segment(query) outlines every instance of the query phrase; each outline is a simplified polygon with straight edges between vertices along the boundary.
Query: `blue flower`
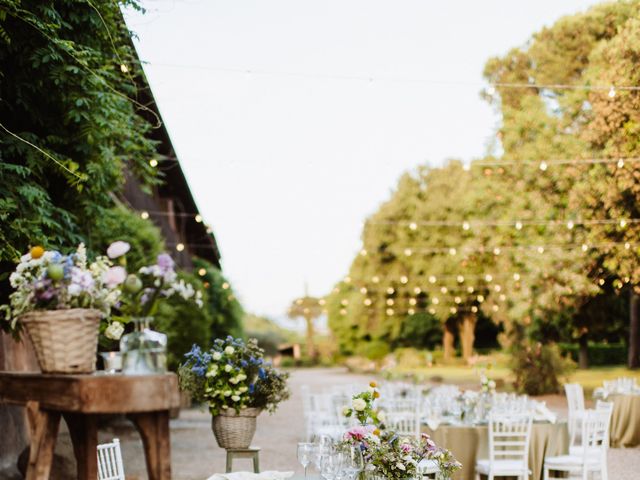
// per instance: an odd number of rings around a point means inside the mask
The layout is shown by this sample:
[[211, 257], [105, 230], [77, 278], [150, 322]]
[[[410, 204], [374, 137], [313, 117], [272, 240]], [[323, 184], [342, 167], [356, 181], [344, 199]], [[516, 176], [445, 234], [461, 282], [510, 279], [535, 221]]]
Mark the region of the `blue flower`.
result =
[[244, 359], [240, 361], [240, 363], [242, 367], [246, 367], [248, 366], [248, 362]]
[[198, 359], [199, 356], [200, 358], [201, 352], [202, 354], [201, 349], [197, 344], [193, 344], [191, 350], [184, 355], [187, 359]]
[[261, 380], [264, 380], [266, 377], [266, 373], [264, 369], [262, 368], [261, 367], [258, 371], [258, 375]]
[[255, 385], [252, 383], [251, 383], [248, 388], [249, 393], [253, 394], [255, 390]]
[[198, 376], [200, 377], [204, 377], [206, 373], [207, 369], [205, 366], [198, 365], [194, 365], [191, 370]]

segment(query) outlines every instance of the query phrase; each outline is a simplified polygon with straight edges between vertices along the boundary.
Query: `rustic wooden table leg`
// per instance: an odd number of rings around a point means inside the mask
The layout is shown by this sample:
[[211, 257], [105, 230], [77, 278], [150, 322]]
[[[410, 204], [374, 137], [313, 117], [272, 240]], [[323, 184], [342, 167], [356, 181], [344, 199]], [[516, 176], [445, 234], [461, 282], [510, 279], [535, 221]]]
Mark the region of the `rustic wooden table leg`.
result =
[[77, 465], [77, 474], [78, 480], [96, 480], [98, 475], [97, 462], [97, 419], [92, 415], [87, 415], [71, 413], [66, 413], [62, 415], [67, 424], [72, 442]]
[[148, 476], [149, 480], [171, 480], [171, 472], [170, 444], [169, 423], [169, 411], [156, 411], [158, 412], [138, 413], [128, 415], [140, 433], [143, 442]]
[[40, 410], [36, 404], [30, 404], [28, 407], [28, 415], [31, 432], [31, 438], [29, 462], [27, 469], [26, 480], [48, 480], [53, 462], [54, 449], [60, 422], [60, 413], [52, 411]]

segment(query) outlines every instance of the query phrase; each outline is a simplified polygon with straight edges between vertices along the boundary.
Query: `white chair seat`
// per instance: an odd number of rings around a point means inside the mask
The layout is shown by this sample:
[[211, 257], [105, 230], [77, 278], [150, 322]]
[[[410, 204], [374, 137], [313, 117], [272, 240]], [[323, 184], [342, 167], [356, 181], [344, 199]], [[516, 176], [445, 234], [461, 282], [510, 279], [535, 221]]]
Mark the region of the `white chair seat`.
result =
[[418, 465], [418, 470], [422, 475], [433, 474], [439, 473], [440, 469], [437, 461], [424, 459]]
[[476, 472], [487, 476], [491, 472], [495, 475], [509, 475], [518, 476], [522, 475], [525, 470], [529, 476], [532, 472], [527, 468], [525, 469], [522, 462], [517, 460], [494, 460], [493, 465], [493, 469], [491, 469], [491, 463], [489, 459], [481, 459], [476, 462]]
[[[546, 457], [544, 461], [545, 466], [551, 470], [565, 470], [565, 471], [577, 469], [581, 469], [584, 458], [583, 456], [569, 455], [564, 455], [560, 456]], [[587, 469], [600, 469], [600, 462], [598, 456], [593, 457], [587, 457], [586, 462]]]
[[[570, 446], [569, 451], [569, 456], [572, 456], [582, 458], [583, 454], [583, 447], [581, 446]], [[589, 449], [589, 455], [597, 457], [597, 456], [601, 454], [601, 450], [600, 449], [596, 447], [596, 448]]]

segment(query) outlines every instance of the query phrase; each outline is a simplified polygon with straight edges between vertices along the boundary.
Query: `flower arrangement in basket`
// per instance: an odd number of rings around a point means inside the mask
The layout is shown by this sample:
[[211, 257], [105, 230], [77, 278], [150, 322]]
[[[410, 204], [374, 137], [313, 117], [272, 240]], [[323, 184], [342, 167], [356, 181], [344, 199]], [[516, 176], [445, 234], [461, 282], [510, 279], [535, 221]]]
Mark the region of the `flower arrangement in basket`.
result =
[[258, 346], [257, 340], [251, 339], [246, 342], [229, 336], [225, 339], [216, 339], [209, 351], [203, 351], [197, 344], [185, 355], [186, 361], [179, 369], [180, 388], [189, 392], [195, 401], [208, 405], [212, 418], [212, 427], [219, 446], [223, 448], [247, 448], [250, 444], [256, 429], [256, 418], [263, 409], [271, 413], [275, 412], [279, 403], [289, 398], [290, 394], [287, 384], [288, 374], [280, 372], [264, 360], [264, 350]]
[[368, 390], [353, 396], [351, 406], [345, 407], [343, 413], [347, 418], [355, 417], [361, 425], [350, 428], [344, 435], [340, 446], [350, 446], [355, 445], [360, 447], [366, 464], [365, 473], [376, 478], [399, 480], [410, 478], [417, 478], [419, 474], [419, 464], [424, 460], [431, 460], [437, 462], [440, 478], [449, 478], [456, 471], [461, 468], [461, 464], [455, 459], [450, 451], [439, 447], [432, 441], [428, 435], [423, 433], [419, 439], [412, 437], [405, 437], [387, 428], [384, 423], [385, 419], [385, 413], [375, 408], [375, 400], [380, 397], [376, 382], [371, 382]]
[[3, 327], [18, 339], [23, 328], [27, 331], [32, 341], [42, 371], [46, 373], [91, 373], [95, 368], [98, 332], [101, 319], [105, 318], [118, 300], [119, 292], [116, 288], [112, 261], [103, 255], [88, 263], [85, 246], [81, 243], [73, 253], [64, 255], [57, 251], [47, 251], [38, 246], [31, 248], [30, 252], [22, 256], [15, 270], [10, 276], [10, 283], [14, 291], [9, 295], [10, 303], [0, 307], [4, 314]]

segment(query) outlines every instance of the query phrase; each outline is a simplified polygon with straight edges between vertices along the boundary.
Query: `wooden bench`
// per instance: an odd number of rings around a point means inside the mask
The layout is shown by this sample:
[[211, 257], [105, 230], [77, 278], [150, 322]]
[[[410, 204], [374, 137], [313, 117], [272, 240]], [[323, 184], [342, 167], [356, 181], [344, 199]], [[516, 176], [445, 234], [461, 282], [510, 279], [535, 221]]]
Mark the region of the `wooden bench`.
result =
[[167, 480], [171, 478], [169, 420], [169, 411], [180, 406], [177, 378], [174, 374], [135, 376], [94, 374], [90, 375], [46, 375], [35, 373], [0, 372], [0, 402], [26, 405], [31, 435], [30, 454], [26, 480], [47, 480], [50, 474], [55, 444], [61, 417], [67, 423], [77, 463], [78, 480], [97, 480], [97, 425], [99, 417], [125, 414], [134, 424], [142, 438], [149, 480]]

